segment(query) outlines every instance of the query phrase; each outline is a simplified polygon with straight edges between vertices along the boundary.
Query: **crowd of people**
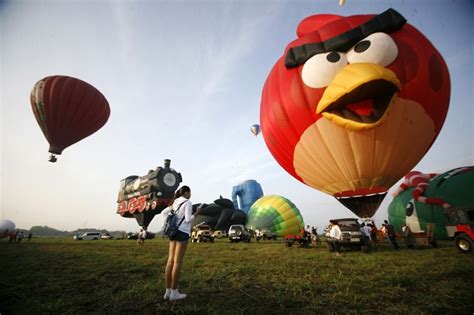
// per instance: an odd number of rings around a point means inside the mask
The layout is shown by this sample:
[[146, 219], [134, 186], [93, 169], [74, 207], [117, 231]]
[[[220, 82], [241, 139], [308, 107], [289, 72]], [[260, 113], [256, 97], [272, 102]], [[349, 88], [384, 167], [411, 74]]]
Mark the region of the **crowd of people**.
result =
[[16, 230], [10, 235], [9, 239], [9, 243], [14, 243], [18, 242], [19, 244], [26, 236], [26, 238], [28, 242], [30, 241], [32, 237], [32, 233], [30, 231], [25, 237], [25, 233], [24, 235], [23, 231]]
[[[373, 221], [370, 223], [363, 222], [360, 226], [360, 231], [363, 237], [366, 241], [372, 248], [377, 248], [379, 240], [386, 239], [390, 242], [391, 246], [396, 250], [400, 249], [396, 238], [397, 234], [393, 225], [386, 220], [385, 219], [383, 224], [382, 224], [380, 229], [378, 229]], [[335, 251], [337, 256], [341, 255], [341, 250], [340, 242], [343, 236], [342, 232], [337, 221], [331, 220], [329, 225], [327, 229], [329, 236], [333, 241]]]

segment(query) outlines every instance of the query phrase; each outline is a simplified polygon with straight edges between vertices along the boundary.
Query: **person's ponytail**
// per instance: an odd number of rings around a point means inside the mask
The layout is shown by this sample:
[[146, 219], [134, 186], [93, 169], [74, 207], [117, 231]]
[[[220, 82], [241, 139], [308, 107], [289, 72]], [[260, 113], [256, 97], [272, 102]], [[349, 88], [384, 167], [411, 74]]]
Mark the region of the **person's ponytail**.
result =
[[188, 186], [182, 186], [175, 192], [174, 197], [169, 206], [172, 206], [175, 200], [179, 198], [185, 194], [183, 193], [190, 192], [190, 187]]

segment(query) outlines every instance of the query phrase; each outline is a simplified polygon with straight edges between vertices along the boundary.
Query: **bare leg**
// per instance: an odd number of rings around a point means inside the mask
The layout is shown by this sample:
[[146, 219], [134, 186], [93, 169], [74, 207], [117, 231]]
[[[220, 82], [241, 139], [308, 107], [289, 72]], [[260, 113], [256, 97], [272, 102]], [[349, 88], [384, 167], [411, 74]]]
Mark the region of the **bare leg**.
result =
[[187, 246], [187, 241], [186, 243], [182, 243], [176, 242], [176, 249], [174, 255], [174, 262], [172, 271], [171, 284], [171, 288], [173, 289], [177, 289], [178, 285], [178, 284], [182, 262]]
[[167, 263], [165, 271], [165, 288], [171, 288], [172, 273], [174, 265], [174, 259], [177, 241], [170, 241], [169, 244], [169, 254]]

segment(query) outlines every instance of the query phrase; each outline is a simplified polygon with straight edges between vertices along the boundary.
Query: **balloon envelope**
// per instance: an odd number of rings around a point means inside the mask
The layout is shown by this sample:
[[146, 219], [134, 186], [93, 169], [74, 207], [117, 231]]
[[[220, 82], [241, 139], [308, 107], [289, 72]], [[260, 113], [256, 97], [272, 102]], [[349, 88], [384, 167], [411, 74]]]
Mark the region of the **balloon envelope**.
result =
[[31, 91], [30, 100], [33, 112], [38, 123], [43, 133], [50, 145], [49, 152], [55, 154], [61, 154], [64, 149], [97, 131], [107, 122], [110, 114], [110, 110], [108, 102], [101, 92], [88, 83], [76, 78], [65, 76], [56, 75], [43, 78], [36, 83]]
[[251, 207], [248, 213], [246, 227], [253, 230], [267, 229], [281, 236], [292, 234], [299, 234], [300, 230], [304, 228], [304, 222], [299, 210], [291, 201], [284, 197], [276, 195], [269, 195], [258, 199]]
[[[418, 232], [421, 230], [426, 230], [427, 223], [435, 223], [435, 235], [436, 239], [449, 239], [445, 226], [447, 222], [444, 209], [440, 206], [414, 201], [412, 195], [413, 187], [402, 192], [396, 197], [392, 201], [389, 206], [388, 211], [389, 220], [400, 233], [404, 224], [408, 225], [413, 232]], [[438, 175], [430, 181], [424, 193], [424, 197], [440, 198], [444, 200], [454, 207], [474, 207], [474, 196], [473, 192], [474, 182], [474, 167], [466, 167], [464, 171], [460, 172], [454, 172], [460, 169], [454, 169]]]
[[5, 219], [0, 221], [0, 238], [11, 236], [15, 229], [15, 223], [10, 220], [7, 220]]
[[255, 180], [247, 180], [233, 187], [232, 194], [232, 200], [233, 204], [236, 209], [240, 209], [244, 212], [247, 213], [254, 202], [263, 196], [263, 191], [261, 185]]
[[360, 217], [370, 217], [375, 213], [389, 188], [416, 165], [433, 143], [441, 129], [447, 113], [450, 94], [450, 80], [447, 66], [439, 53], [426, 37], [412, 26], [395, 10], [390, 9], [378, 15], [358, 15], [346, 17], [328, 14], [310, 16], [301, 22], [297, 30], [298, 38], [288, 45], [283, 56], [276, 62], [264, 85], [261, 103], [260, 122], [267, 147], [281, 166], [295, 178], [312, 187], [333, 196]]
[[256, 124], [255, 124], [251, 126], [251, 131], [255, 136], [259, 136], [257, 135], [260, 134], [261, 130], [260, 125]]

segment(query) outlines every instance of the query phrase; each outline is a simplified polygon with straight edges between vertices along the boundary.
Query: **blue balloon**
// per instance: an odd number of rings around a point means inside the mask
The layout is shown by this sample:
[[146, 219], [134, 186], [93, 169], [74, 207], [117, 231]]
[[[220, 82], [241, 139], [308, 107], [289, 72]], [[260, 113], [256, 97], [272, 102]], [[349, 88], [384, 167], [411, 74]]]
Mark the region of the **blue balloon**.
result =
[[251, 126], [251, 131], [255, 136], [259, 136], [258, 135], [261, 131], [260, 125], [256, 124], [255, 124]]
[[233, 187], [232, 196], [232, 200], [235, 208], [243, 211], [247, 214], [250, 208], [254, 202], [263, 196], [263, 191], [261, 185], [257, 181], [253, 180], [247, 180]]

